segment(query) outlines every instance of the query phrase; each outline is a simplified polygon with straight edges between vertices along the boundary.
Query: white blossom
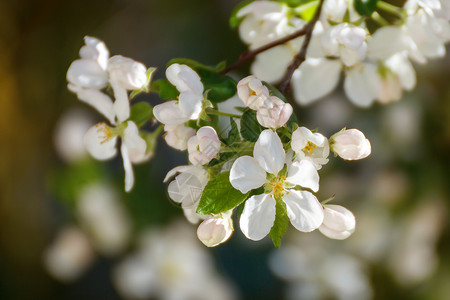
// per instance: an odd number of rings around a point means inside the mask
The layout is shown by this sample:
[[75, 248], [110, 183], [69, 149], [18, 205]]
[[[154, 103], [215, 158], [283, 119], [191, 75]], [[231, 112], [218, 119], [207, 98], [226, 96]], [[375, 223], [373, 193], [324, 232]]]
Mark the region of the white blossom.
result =
[[288, 162], [286, 176], [278, 174], [285, 166], [286, 155], [279, 136], [271, 130], [267, 129], [262, 132], [255, 145], [253, 156], [241, 156], [234, 163], [230, 171], [230, 181], [233, 187], [244, 193], [263, 186], [267, 192], [259, 195], [252, 196], [245, 202], [245, 206], [240, 219], [240, 227], [246, 237], [253, 240], [259, 240], [265, 237], [270, 231], [275, 219], [275, 211], [276, 199], [282, 200], [286, 204], [288, 217], [295, 228], [304, 232], [311, 232], [320, 226], [323, 220], [323, 210], [321, 205], [313, 194], [307, 191], [302, 191], [291, 189], [298, 185], [318, 192], [319, 185], [319, 176], [313, 164], [308, 160]]
[[332, 239], [336, 239], [341, 240], [348, 238], [355, 231], [356, 221], [354, 216], [352, 212], [345, 208], [341, 206], [337, 205], [328, 204], [324, 206], [324, 219], [322, 224], [319, 228], [319, 231], [326, 236]]
[[232, 211], [228, 211], [215, 216], [210, 217], [204, 220], [199, 226], [197, 230], [197, 235], [199, 239], [205, 246], [210, 247], [214, 247], [227, 241], [230, 237], [234, 231], [233, 226], [233, 222], [231, 218]]
[[187, 142], [191, 137], [195, 135], [195, 130], [182, 124], [180, 125], [164, 125], [164, 129], [166, 133], [164, 138], [168, 145], [178, 150], [183, 151], [187, 149]]
[[166, 125], [180, 125], [190, 120], [194, 120], [198, 119], [202, 110], [203, 93], [204, 89], [203, 85], [199, 76], [196, 72], [186, 65], [172, 64], [166, 69], [166, 76], [170, 83], [174, 85], [180, 93], [178, 100], [173, 100], [157, 105], [153, 108], [153, 112], [156, 119], [160, 122]]
[[262, 107], [257, 110], [257, 120], [263, 127], [276, 129], [285, 125], [290, 118], [293, 112], [292, 106], [288, 103], [286, 103], [277, 97], [273, 96], [267, 101], [265, 106]]
[[291, 142], [291, 146], [292, 150], [296, 153], [299, 159], [309, 159], [313, 163], [317, 170], [321, 169], [322, 165], [328, 163], [329, 147], [328, 139], [320, 133], [314, 133], [305, 127], [298, 127], [292, 134]]
[[237, 93], [239, 97], [243, 102], [246, 106], [254, 110], [258, 110], [259, 108], [264, 107], [269, 100], [270, 97], [268, 89], [265, 85], [263, 85], [261, 81], [254, 76], [249, 76], [240, 80], [237, 85]]
[[215, 130], [215, 129], [209, 126], [204, 126], [197, 131], [196, 135], [188, 139], [187, 146], [189, 154], [189, 160], [192, 164], [197, 166], [206, 164], [214, 158], [219, 153], [221, 143]]
[[346, 160], [357, 160], [365, 158], [370, 155], [371, 151], [371, 145], [369, 141], [362, 132], [356, 129], [345, 129], [333, 135], [330, 139], [330, 144], [332, 151], [333, 151], [342, 158]]

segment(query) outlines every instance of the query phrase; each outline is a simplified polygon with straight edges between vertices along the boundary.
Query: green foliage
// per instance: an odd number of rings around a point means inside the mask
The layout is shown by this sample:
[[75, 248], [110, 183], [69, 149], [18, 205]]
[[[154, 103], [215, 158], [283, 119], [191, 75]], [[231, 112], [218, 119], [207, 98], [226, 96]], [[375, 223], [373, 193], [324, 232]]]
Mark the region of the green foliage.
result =
[[154, 92], [159, 93], [160, 98], [165, 100], [170, 99], [170, 100], [174, 100], [178, 97], [179, 93], [175, 86], [174, 86], [166, 79], [158, 79], [160, 80], [152, 81], [150, 89]]
[[237, 17], [237, 13], [244, 7], [253, 2], [255, 1], [253, 0], [248, 0], [240, 2], [233, 10], [229, 21], [230, 26], [232, 29], [236, 29], [240, 24], [245, 17]]
[[153, 118], [153, 109], [151, 105], [146, 102], [138, 102], [131, 106], [130, 111], [130, 116], [129, 120], [134, 121], [138, 127], [142, 127], [145, 123]]
[[256, 116], [256, 112], [252, 110], [248, 109], [243, 113], [241, 120], [241, 128], [240, 132], [242, 137], [246, 140], [252, 142], [256, 142], [260, 134], [264, 129], [258, 122]]
[[302, 19], [308, 22], [312, 20], [314, 17], [316, 13], [318, 7], [319, 1], [315, 0], [311, 1], [304, 1], [302, 2], [307, 2], [297, 7], [295, 10], [300, 16]]
[[214, 66], [208, 66], [194, 60], [186, 58], [174, 58], [168, 62], [167, 67], [171, 65], [176, 63], [179, 64], [186, 65], [195, 70], [200, 70], [200, 69], [212, 72], [214, 72], [218, 73], [224, 70], [226, 66], [226, 62], [224, 61], [221, 62]]
[[276, 199], [276, 217], [273, 225], [269, 234], [276, 248], [280, 248], [282, 238], [286, 232], [289, 226], [289, 219], [287, 215], [286, 206], [284, 202], [280, 199]]
[[376, 9], [378, 0], [354, 0], [354, 7], [357, 12], [361, 15], [363, 15], [370, 16]]
[[239, 130], [236, 123], [233, 118], [230, 117], [230, 123], [231, 127], [229, 133], [228, 131], [228, 136], [225, 140], [225, 141], [227, 145], [231, 145], [240, 141], [241, 140], [239, 132]]
[[218, 214], [229, 210], [234, 208], [243, 202], [247, 198], [248, 194], [243, 194], [232, 186], [229, 180], [230, 171], [221, 173], [214, 177], [210, 179], [204, 190], [200, 201], [197, 209], [197, 213], [205, 215], [210, 214]]
[[213, 103], [219, 103], [227, 100], [235, 95], [237, 90], [235, 81], [229, 77], [218, 73], [209, 71], [204, 69], [195, 69], [198, 74], [201, 78], [205, 91], [208, 91], [208, 99]]

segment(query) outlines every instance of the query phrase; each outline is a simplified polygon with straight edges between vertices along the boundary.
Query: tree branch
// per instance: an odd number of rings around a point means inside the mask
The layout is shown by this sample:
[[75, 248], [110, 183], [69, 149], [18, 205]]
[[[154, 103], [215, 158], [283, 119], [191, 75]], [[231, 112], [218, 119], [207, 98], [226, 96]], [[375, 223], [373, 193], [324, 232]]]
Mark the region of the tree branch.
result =
[[319, 4], [315, 13], [314, 17], [309, 24], [306, 25], [305, 34], [305, 38], [302, 45], [300, 52], [295, 56], [293, 61], [287, 69], [286, 73], [279, 87], [280, 93], [284, 94], [288, 91], [290, 84], [292, 76], [296, 69], [305, 61], [306, 57], [307, 50], [310, 43], [315, 25], [320, 18], [321, 12], [323, 6], [324, 0], [320, 0]]
[[250, 51], [243, 52], [240, 56], [238, 61], [224, 70], [221, 74], [226, 74], [233, 70], [238, 68], [245, 63], [257, 55], [270, 49], [285, 43], [298, 37], [305, 35], [309, 26], [309, 23], [297, 31], [280, 39], [276, 40], [272, 42], [262, 46], [254, 50]]

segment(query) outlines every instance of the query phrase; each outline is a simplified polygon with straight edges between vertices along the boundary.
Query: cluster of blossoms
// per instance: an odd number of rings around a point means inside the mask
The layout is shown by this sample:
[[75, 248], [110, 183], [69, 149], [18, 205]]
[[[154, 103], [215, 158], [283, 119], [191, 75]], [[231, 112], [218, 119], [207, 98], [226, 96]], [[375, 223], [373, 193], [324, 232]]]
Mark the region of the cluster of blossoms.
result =
[[[384, 1], [349, 1], [325, 0], [319, 20], [315, 25], [305, 62], [294, 72], [291, 84], [294, 98], [299, 104], [306, 105], [327, 95], [337, 87], [342, 72], [345, 78], [343, 86], [347, 97], [357, 106], [368, 107], [375, 101], [385, 104], [402, 98], [403, 90], [412, 90], [416, 84], [415, 72], [410, 60], [423, 64], [430, 58], [444, 57], [446, 51], [444, 46], [450, 39], [450, 7], [448, 2], [440, 0], [408, 0], [399, 7]], [[268, 43], [287, 36], [307, 25], [310, 17], [307, 12], [311, 7], [311, 3], [307, 1], [298, 6], [290, 6], [282, 1], [254, 1], [239, 10], [236, 15], [240, 22], [239, 29], [241, 39], [253, 50]], [[298, 37], [257, 55], [250, 71], [259, 78], [270, 83], [277, 83], [282, 79], [286, 69], [300, 50], [304, 37]]]
[[[151, 159], [157, 138], [162, 131], [167, 144], [176, 150], [187, 151], [189, 165], [179, 166], [168, 172], [166, 179], [169, 197], [182, 208], [187, 219], [194, 224], [201, 222], [197, 232], [199, 239], [208, 247], [224, 243], [234, 231], [232, 217], [238, 206], [243, 207], [239, 223], [243, 235], [252, 240], [260, 240], [269, 234], [277, 248], [290, 223], [299, 231], [308, 232], [318, 229], [332, 239], [345, 239], [355, 231], [355, 216], [344, 207], [319, 201], [315, 195], [319, 189], [319, 171], [328, 161], [330, 151], [345, 160], [361, 160], [371, 154], [371, 145], [362, 132], [356, 129], [344, 129], [329, 137], [299, 126], [291, 105], [283, 94], [287, 83], [291, 85], [294, 99], [300, 104], [308, 104], [330, 93], [338, 84], [341, 73], [345, 74], [344, 89], [350, 100], [358, 106], [367, 107], [376, 100], [385, 103], [400, 99], [404, 89], [411, 90], [416, 84], [415, 72], [410, 60], [420, 63], [445, 54], [445, 43], [450, 40], [450, 6], [438, 0], [410, 0], [400, 6], [383, 1], [344, 1], [336, 0], [302, 1], [262, 1], [249, 2], [232, 15], [232, 24], [239, 25], [240, 36], [250, 49], [244, 57], [256, 57], [250, 72], [254, 74], [236, 82], [225, 74], [239, 66], [241, 61], [225, 70], [223, 62], [213, 67], [188, 59], [174, 59], [167, 64], [166, 78], [150, 82], [155, 67], [147, 69], [143, 64], [122, 56], [109, 57], [109, 52], [104, 43], [96, 38], [86, 37], [78, 59], [72, 63], [67, 73], [68, 87], [82, 101], [92, 106], [107, 118], [109, 125], [103, 122], [89, 129], [83, 138], [87, 150], [95, 159], [104, 160], [115, 157], [117, 140], [121, 138], [121, 151], [125, 173], [125, 191], [130, 191], [134, 183], [132, 164]], [[165, 101], [153, 107], [144, 101], [129, 106], [136, 93], [154, 91]], [[232, 113], [219, 110], [219, 103], [230, 105], [237, 100], [240, 104]], [[162, 123], [152, 134], [141, 129], [149, 121]], [[279, 90], [271, 85], [282, 81]], [[230, 126], [218, 126], [225, 119]]]

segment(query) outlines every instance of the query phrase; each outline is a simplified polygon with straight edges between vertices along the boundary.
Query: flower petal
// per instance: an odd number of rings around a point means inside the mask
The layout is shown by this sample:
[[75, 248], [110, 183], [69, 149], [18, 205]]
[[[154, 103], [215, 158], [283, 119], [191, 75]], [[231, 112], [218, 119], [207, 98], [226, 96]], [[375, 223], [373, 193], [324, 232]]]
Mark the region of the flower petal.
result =
[[281, 141], [277, 134], [269, 129], [265, 129], [260, 135], [255, 145], [254, 150], [254, 157], [259, 163], [262, 168], [267, 172], [276, 175], [283, 168], [285, 161], [285, 152]]
[[117, 137], [118, 136], [107, 138], [107, 133], [109, 129], [105, 123], [99, 123], [89, 129], [86, 133], [84, 137], [84, 143], [88, 152], [97, 160], [106, 160], [111, 158], [115, 156], [117, 151], [116, 147]]
[[123, 122], [129, 118], [130, 114], [130, 104], [128, 99], [128, 95], [126, 89], [125, 89], [114, 82], [111, 81], [111, 85], [113, 89], [115, 100], [113, 107], [119, 123]]
[[287, 214], [293, 226], [298, 230], [304, 232], [310, 232], [318, 228], [322, 224], [324, 217], [323, 209], [322, 206], [317, 199], [312, 193], [306, 191], [302, 191], [290, 190], [289, 193], [283, 196], [283, 200], [286, 204]]
[[72, 84], [68, 84], [68, 89], [77, 94], [78, 99], [87, 104], [95, 108], [99, 112], [106, 117], [111, 124], [115, 124], [115, 113], [113, 107], [113, 102], [109, 96], [96, 89], [84, 89], [78, 86]]
[[281, 80], [285, 73], [295, 54], [287, 45], [282, 45], [273, 48], [269, 50], [257, 55], [251, 67], [251, 73], [255, 75], [259, 79], [271, 83], [275, 83]]
[[378, 93], [381, 88], [381, 80], [379, 75], [377, 71], [377, 67], [373, 64], [369, 63], [364, 63], [348, 70], [345, 78], [344, 87], [346, 94], [351, 101], [356, 105], [362, 107], [366, 107], [370, 106], [377, 97]]
[[270, 195], [266, 194], [262, 194], [260, 195], [252, 196], [246, 201], [245, 206], [240, 218], [240, 227], [245, 236], [249, 239], [256, 241], [260, 240], [266, 236], [269, 232], [274, 223], [275, 219], [276, 209], [275, 211], [276, 201]]
[[202, 102], [203, 98], [202, 94], [198, 94], [188, 91], [189, 92], [184, 92], [180, 93], [179, 98], [179, 106], [182, 111], [183, 111], [184, 115], [189, 116], [191, 120], [193, 120], [198, 119], [200, 114], [202, 110]]
[[324, 58], [313, 59], [315, 58], [308, 58], [294, 73], [292, 79], [292, 85], [294, 97], [297, 102], [302, 105], [307, 105], [325, 96], [334, 90], [339, 82], [342, 65], [339, 60], [331, 60]]
[[168, 125], [179, 125], [189, 121], [190, 117], [185, 115], [177, 103], [177, 101], [169, 101], [164, 103], [157, 105], [153, 108], [153, 112], [155, 117], [160, 123]]
[[291, 162], [293, 163], [288, 167], [288, 177], [285, 179], [290, 183], [299, 185], [305, 188], [309, 188], [315, 192], [319, 191], [319, 175], [314, 165], [309, 159], [304, 159], [300, 161]]
[[354, 233], [354, 228], [353, 230], [339, 231], [333, 229], [329, 227], [324, 224], [323, 224], [317, 229], [324, 235], [329, 238], [339, 240], [343, 240], [347, 238]]
[[194, 70], [189, 67], [185, 65], [175, 64], [171, 64], [166, 70], [166, 76], [169, 81], [175, 86], [180, 93], [188, 91], [193, 92], [198, 95], [203, 93], [204, 88], [199, 76]]
[[261, 187], [266, 181], [266, 174], [265, 170], [261, 167], [256, 159], [252, 157], [248, 156], [242, 156], [237, 159], [233, 164], [230, 171], [230, 182], [233, 187], [238, 190], [245, 194], [249, 191], [253, 189]]
[[69, 82], [73, 84], [84, 88], [101, 89], [105, 87], [108, 81], [108, 74], [96, 61], [85, 59], [79, 59], [74, 61], [73, 61], [68, 70], [66, 77]]
[[121, 151], [125, 173], [125, 191], [128, 192], [131, 190], [134, 184], [134, 175], [132, 166], [129, 155], [128, 150], [125, 144], [123, 142], [121, 146]]
[[128, 121], [127, 123], [127, 127], [124, 131], [123, 139], [123, 143], [127, 146], [128, 150], [133, 150], [137, 151], [141, 153], [145, 153], [147, 146], [146, 142], [145, 141], [139, 134], [139, 130], [136, 125], [133, 121]]

